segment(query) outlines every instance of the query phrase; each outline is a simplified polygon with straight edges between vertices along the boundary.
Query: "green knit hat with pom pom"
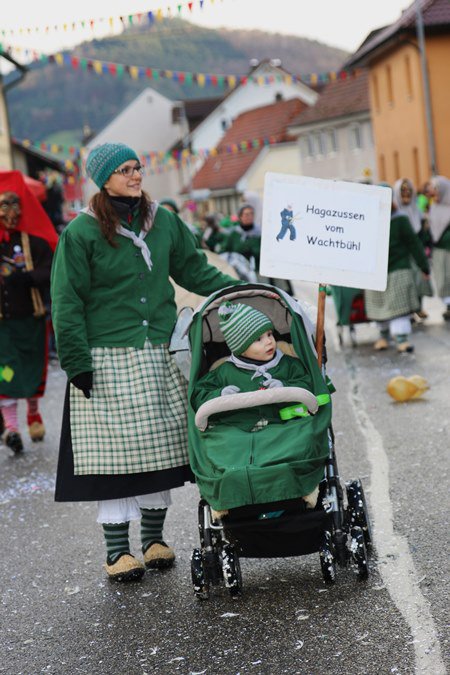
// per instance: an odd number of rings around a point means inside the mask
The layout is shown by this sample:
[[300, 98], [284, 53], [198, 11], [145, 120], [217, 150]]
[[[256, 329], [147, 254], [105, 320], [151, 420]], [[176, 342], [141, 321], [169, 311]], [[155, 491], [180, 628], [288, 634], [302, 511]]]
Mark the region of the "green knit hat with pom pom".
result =
[[258, 310], [248, 305], [240, 303], [234, 304], [230, 302], [225, 302], [220, 306], [218, 311], [219, 319], [219, 325], [226, 342], [231, 352], [237, 356], [246, 351], [251, 344], [267, 331], [273, 330], [273, 325], [269, 318], [264, 314]]
[[124, 162], [130, 160], [135, 160], [139, 163], [139, 157], [133, 149], [122, 143], [104, 143], [93, 148], [88, 157], [86, 163], [86, 173], [94, 182], [97, 186], [101, 189], [115, 170]]

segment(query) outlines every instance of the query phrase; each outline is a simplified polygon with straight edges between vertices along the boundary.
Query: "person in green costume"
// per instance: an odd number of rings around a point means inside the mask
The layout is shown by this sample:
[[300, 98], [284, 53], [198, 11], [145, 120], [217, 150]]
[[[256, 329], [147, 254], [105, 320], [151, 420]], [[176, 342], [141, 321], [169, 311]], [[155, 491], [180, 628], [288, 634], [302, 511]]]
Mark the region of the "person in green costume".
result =
[[0, 187], [0, 423], [3, 443], [15, 453], [21, 453], [24, 446], [18, 420], [18, 406], [20, 399], [27, 399], [27, 424], [30, 437], [33, 442], [43, 441], [45, 434], [45, 427], [39, 409], [39, 402], [45, 391], [47, 375], [47, 341], [45, 299], [48, 293], [52, 256], [51, 246], [46, 237], [49, 229], [56, 241], [56, 235], [51, 222], [35, 198], [26, 188], [22, 175], [18, 171], [2, 172]]
[[[86, 208], [64, 229], [56, 252], [52, 273], [53, 322], [60, 361], [69, 381], [64, 410], [55, 496], [57, 501], [98, 501], [98, 521], [102, 526], [107, 550], [106, 573], [112, 581], [141, 579], [146, 569], [170, 567], [175, 559], [174, 550], [163, 541], [163, 529], [167, 508], [171, 502], [170, 490], [192, 480], [187, 451], [187, 399], [186, 384], [167, 347], [176, 322], [177, 310], [169, 277], [188, 291], [206, 296], [215, 291], [239, 283], [209, 264], [186, 226], [177, 214], [159, 206], [142, 189], [143, 168], [135, 151], [122, 143], [106, 143], [91, 149], [85, 169], [99, 189]], [[130, 520], [140, 520], [143, 563], [131, 554], [128, 533]]]
[[432, 191], [433, 201], [428, 215], [431, 234], [433, 239], [433, 273], [436, 284], [437, 294], [441, 299], [445, 306], [442, 318], [446, 321], [450, 321], [450, 179], [443, 176], [434, 176], [430, 182]]

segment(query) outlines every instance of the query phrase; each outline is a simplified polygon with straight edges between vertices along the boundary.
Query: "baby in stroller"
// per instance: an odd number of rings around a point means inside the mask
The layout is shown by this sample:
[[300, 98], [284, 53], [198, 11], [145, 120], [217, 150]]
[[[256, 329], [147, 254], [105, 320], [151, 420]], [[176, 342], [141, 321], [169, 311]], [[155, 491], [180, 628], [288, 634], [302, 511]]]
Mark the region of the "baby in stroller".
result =
[[[194, 410], [198, 410], [202, 404], [215, 398], [239, 393], [287, 387], [299, 387], [312, 393], [313, 386], [312, 378], [301, 361], [297, 358], [284, 353], [277, 347], [272, 321], [265, 314], [249, 305], [241, 303], [223, 302], [218, 309], [219, 326], [225, 341], [231, 353], [225, 361], [200, 378], [194, 388], [191, 400]], [[235, 410], [226, 410], [215, 415], [213, 425], [222, 424], [234, 426], [248, 432], [257, 432], [269, 424], [284, 424], [286, 419], [292, 416], [303, 416], [307, 413], [302, 406], [287, 406], [275, 402], [254, 407]], [[301, 496], [309, 508], [315, 508], [319, 490], [317, 485], [310, 494]], [[213, 518], [221, 517], [229, 512], [225, 509], [219, 510], [212, 509]]]
[[188, 399], [188, 426], [190, 462], [200, 493], [198, 516], [200, 547], [194, 548], [191, 559], [191, 572], [195, 595], [201, 600], [208, 598], [210, 586], [223, 582], [232, 596], [239, 595], [242, 587], [239, 559], [289, 557], [318, 552], [324, 581], [334, 583], [336, 563], [345, 566], [350, 558], [356, 562], [360, 579], [367, 577], [365, 542], [371, 539], [361, 482], [353, 481], [346, 485], [348, 506], [344, 508], [343, 492], [340, 485], [331, 425], [331, 384], [318, 363], [314, 340], [315, 327], [308, 315], [305, 303], [299, 303], [281, 289], [265, 284], [247, 284], [214, 292], [193, 314], [188, 336], [192, 354]]

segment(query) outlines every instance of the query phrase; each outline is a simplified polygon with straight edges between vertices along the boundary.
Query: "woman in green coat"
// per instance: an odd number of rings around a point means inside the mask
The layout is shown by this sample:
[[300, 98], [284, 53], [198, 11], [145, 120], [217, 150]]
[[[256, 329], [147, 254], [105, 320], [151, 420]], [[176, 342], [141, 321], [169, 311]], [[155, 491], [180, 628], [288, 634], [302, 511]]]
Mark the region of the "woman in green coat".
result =
[[434, 200], [430, 208], [428, 219], [433, 240], [433, 261], [432, 265], [437, 289], [437, 294], [445, 304], [446, 308], [443, 314], [444, 321], [450, 321], [450, 180], [442, 176], [435, 176], [430, 181], [433, 192], [433, 196]]
[[395, 339], [397, 352], [402, 353], [411, 352], [415, 349], [409, 341], [409, 337], [412, 331], [410, 315], [420, 309], [420, 303], [415, 284], [411, 261], [412, 257], [422, 273], [425, 280], [429, 280], [429, 264], [424, 251], [423, 245], [414, 231], [408, 218], [397, 210], [397, 205], [393, 203], [390, 227], [387, 286], [385, 291], [365, 290], [365, 305], [367, 317], [379, 323], [380, 336], [373, 346], [376, 351], [388, 349], [390, 335]]
[[[187, 456], [186, 385], [167, 347], [176, 321], [176, 307], [170, 277], [187, 290], [202, 295], [238, 283], [208, 264], [205, 255], [197, 249], [192, 234], [176, 214], [158, 206], [142, 189], [142, 167], [135, 151], [123, 144], [106, 143], [93, 149], [87, 159], [86, 171], [99, 188], [87, 208], [75, 218], [62, 233], [55, 256], [52, 273], [53, 322], [60, 361], [70, 381], [65, 404], [56, 489], [56, 501], [98, 501], [98, 522], [102, 525], [107, 549], [106, 572], [111, 579], [120, 581], [141, 578], [146, 568], [167, 567], [173, 563], [175, 552], [164, 543], [162, 532], [171, 490], [192, 479]], [[140, 518], [143, 564], [130, 553], [128, 534], [129, 521]]]

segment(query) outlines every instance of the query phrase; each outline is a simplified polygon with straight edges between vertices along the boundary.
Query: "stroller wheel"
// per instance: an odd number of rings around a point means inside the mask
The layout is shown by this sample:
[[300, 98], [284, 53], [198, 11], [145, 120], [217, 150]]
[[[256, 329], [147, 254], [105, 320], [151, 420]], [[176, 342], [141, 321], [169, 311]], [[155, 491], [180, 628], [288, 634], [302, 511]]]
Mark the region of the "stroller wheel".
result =
[[201, 600], [205, 600], [209, 599], [209, 583], [206, 576], [203, 561], [201, 550], [197, 548], [195, 548], [192, 553], [191, 560], [191, 574], [194, 591], [194, 595]]
[[336, 580], [336, 560], [331, 536], [328, 531], [324, 533], [324, 539], [319, 551], [320, 561], [323, 578], [326, 584], [333, 584]]
[[350, 527], [357, 526], [362, 529], [366, 546], [367, 547], [371, 546], [372, 542], [372, 535], [370, 521], [366, 502], [363, 488], [360, 480], [358, 479], [346, 483], [346, 489], [348, 505], [348, 515]]
[[362, 581], [368, 579], [368, 562], [364, 534], [361, 527], [353, 527], [351, 530], [351, 542], [350, 547], [352, 558], [357, 567], [358, 580]]
[[222, 548], [222, 569], [225, 585], [228, 589], [231, 596], [236, 597], [242, 594], [242, 578], [239, 558], [234, 546], [227, 544]]

